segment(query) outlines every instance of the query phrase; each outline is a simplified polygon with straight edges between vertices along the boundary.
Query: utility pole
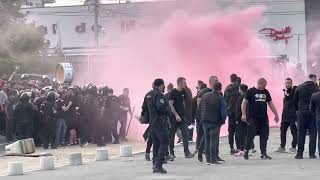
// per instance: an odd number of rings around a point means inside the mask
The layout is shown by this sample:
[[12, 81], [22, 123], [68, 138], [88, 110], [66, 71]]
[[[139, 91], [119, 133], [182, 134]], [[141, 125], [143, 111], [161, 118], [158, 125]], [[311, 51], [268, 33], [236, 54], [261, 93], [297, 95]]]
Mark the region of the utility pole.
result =
[[95, 45], [97, 49], [99, 46], [99, 26], [98, 28], [99, 24], [98, 26], [99, 10], [99, 0], [94, 0], [94, 29]]

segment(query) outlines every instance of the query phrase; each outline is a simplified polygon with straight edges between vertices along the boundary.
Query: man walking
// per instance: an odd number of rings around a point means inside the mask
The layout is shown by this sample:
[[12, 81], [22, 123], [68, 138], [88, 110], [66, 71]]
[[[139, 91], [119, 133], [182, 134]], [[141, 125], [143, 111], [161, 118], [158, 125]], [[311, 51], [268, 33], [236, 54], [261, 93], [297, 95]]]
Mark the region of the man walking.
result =
[[[246, 143], [245, 147], [246, 151], [244, 157], [247, 161], [249, 158], [249, 151], [252, 146], [253, 141], [255, 136], [258, 135], [260, 136], [260, 141], [261, 159], [273, 159], [267, 155], [267, 143], [269, 135], [269, 122], [267, 110], [267, 105], [269, 106], [275, 117], [275, 122], [278, 123], [279, 117], [276, 109], [274, 104], [273, 104], [271, 96], [268, 90], [266, 89], [267, 83], [266, 79], [261, 78], [258, 80], [257, 87], [249, 89], [242, 103], [242, 120], [248, 124], [248, 129]], [[246, 112], [248, 108], [248, 113]]]
[[[316, 92], [318, 93], [313, 94], [311, 98], [310, 109], [310, 111], [316, 115], [316, 121], [318, 136], [318, 151], [320, 151], [320, 96], [320, 92]], [[319, 158], [320, 156], [320, 152], [319, 153]]]
[[185, 91], [186, 85], [186, 79], [180, 76], [177, 80], [177, 88], [172, 90], [169, 99], [169, 103], [171, 110], [175, 117], [176, 121], [172, 123], [172, 126], [170, 130], [170, 156], [173, 157], [175, 156], [173, 146], [174, 148], [174, 141], [177, 128], [180, 128], [182, 135], [184, 150], [185, 156], [186, 158], [190, 158], [194, 157], [194, 155], [190, 153], [188, 145], [189, 135], [188, 127], [188, 123], [185, 117], [186, 115], [186, 109], [185, 105], [186, 97], [187, 95]]
[[[203, 124], [205, 143], [206, 155], [207, 165], [213, 165], [218, 164], [222, 161], [219, 155], [219, 146], [220, 128], [225, 122], [227, 115], [227, 104], [222, 95], [221, 94], [222, 85], [220, 82], [216, 82], [213, 88], [213, 92], [210, 92], [204, 95], [200, 103], [200, 118]], [[200, 158], [199, 161], [203, 161]]]
[[164, 85], [164, 81], [161, 79], [156, 79], [153, 84], [153, 90], [147, 93], [144, 99], [143, 105], [142, 109], [148, 113], [149, 124], [151, 129], [151, 136], [153, 143], [153, 173], [159, 173], [164, 174], [168, 172], [162, 167], [164, 159], [167, 154], [168, 150], [168, 139], [169, 141], [168, 134], [169, 136], [167, 120], [169, 113], [168, 108], [169, 110], [168, 104], [163, 94], [165, 86]]
[[316, 158], [315, 154], [316, 150], [316, 138], [317, 134], [316, 123], [315, 117], [313, 115], [310, 111], [310, 106], [311, 96], [315, 93], [319, 91], [319, 87], [316, 83], [317, 79], [316, 75], [312, 74], [310, 75], [309, 76], [309, 80], [302, 84], [298, 86], [295, 92], [293, 101], [296, 109], [298, 112], [298, 151], [296, 156], [294, 157], [297, 159], [303, 159], [303, 155], [305, 143], [306, 133], [308, 129], [309, 133], [309, 157], [310, 159], [314, 159]]

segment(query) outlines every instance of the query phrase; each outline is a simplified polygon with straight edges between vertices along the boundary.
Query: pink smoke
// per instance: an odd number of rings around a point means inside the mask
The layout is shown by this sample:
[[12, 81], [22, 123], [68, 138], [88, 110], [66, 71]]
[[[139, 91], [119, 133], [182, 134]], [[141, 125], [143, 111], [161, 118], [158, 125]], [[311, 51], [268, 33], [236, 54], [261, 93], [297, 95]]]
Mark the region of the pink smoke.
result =
[[[209, 76], [213, 75], [217, 75], [225, 88], [229, 83], [229, 78], [230, 74], [235, 73], [241, 77], [244, 83], [252, 87], [255, 85], [258, 78], [263, 77], [269, 80], [268, 89], [272, 91], [273, 98], [281, 101], [282, 95], [282, 89], [279, 85], [279, 80], [282, 81], [272, 67], [271, 60], [257, 57], [266, 56], [270, 54], [263, 41], [258, 38], [258, 34], [254, 28], [257, 24], [263, 20], [261, 14], [262, 8], [253, 7], [245, 10], [234, 11], [227, 14], [214, 14], [201, 16], [192, 14], [182, 11], [178, 11], [172, 16], [166, 20], [163, 24], [146, 28], [139, 29], [127, 35], [119, 45], [124, 48], [112, 50], [106, 67], [99, 67], [101, 74], [95, 74], [95, 78], [97, 82], [106, 84], [116, 90], [116, 92], [121, 92], [124, 87], [130, 88], [130, 95], [132, 104], [136, 106], [136, 114], [140, 114], [140, 109], [145, 93], [151, 89], [151, 85], [154, 79], [159, 77], [164, 79], [167, 84], [171, 81], [175, 86], [176, 78], [180, 76], [186, 77], [190, 88], [194, 91], [197, 80], [208, 81]], [[146, 127], [139, 124], [134, 120], [129, 134], [141, 139], [141, 135]], [[273, 116], [270, 116], [270, 122], [273, 122]]]

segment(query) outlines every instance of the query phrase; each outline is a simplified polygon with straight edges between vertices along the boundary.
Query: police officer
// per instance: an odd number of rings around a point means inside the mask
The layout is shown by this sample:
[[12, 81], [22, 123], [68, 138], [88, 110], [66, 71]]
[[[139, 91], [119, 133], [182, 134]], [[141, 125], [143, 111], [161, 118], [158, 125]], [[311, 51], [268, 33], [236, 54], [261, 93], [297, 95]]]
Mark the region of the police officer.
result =
[[143, 109], [147, 109], [149, 116], [149, 124], [151, 128], [151, 137], [153, 141], [153, 173], [159, 173], [164, 174], [168, 172], [162, 167], [164, 159], [168, 152], [169, 136], [168, 126], [167, 122], [169, 113], [169, 107], [167, 102], [163, 94], [165, 87], [163, 79], [155, 79], [153, 85], [154, 89], [147, 93], [144, 99]]
[[50, 142], [52, 150], [53, 149], [57, 149], [57, 145], [55, 144], [56, 128], [56, 122], [54, 117], [55, 111], [54, 106], [55, 108], [56, 93], [52, 91], [50, 92], [48, 92], [46, 101], [41, 105], [40, 110], [42, 117], [42, 125], [43, 125], [42, 129], [43, 143], [43, 147], [44, 149], [48, 149]]
[[[120, 143], [119, 139], [118, 128], [117, 129], [119, 119], [120, 103], [118, 97], [113, 94], [113, 89], [108, 89], [107, 92], [108, 96], [105, 98], [103, 107], [102, 108], [103, 115], [102, 117], [107, 119], [104, 123], [103, 127], [105, 127], [103, 131], [104, 131], [105, 136], [110, 137], [110, 130], [114, 139], [113, 144], [118, 144]], [[112, 139], [110, 138], [109, 139], [112, 141]]]
[[35, 112], [34, 129], [33, 136], [34, 138], [35, 146], [39, 147], [40, 145], [41, 147], [42, 139], [42, 116], [40, 112], [41, 105], [47, 100], [45, 99], [47, 99], [45, 90], [40, 90], [39, 98], [38, 96], [33, 102], [35, 107], [36, 112]]
[[32, 137], [33, 130], [33, 126], [34, 112], [32, 104], [30, 103], [29, 102], [30, 97], [29, 96], [27, 93], [23, 93], [20, 97], [20, 102], [17, 104], [15, 106], [13, 111], [15, 128], [16, 132], [16, 136], [17, 140], [20, 140], [30, 138]]

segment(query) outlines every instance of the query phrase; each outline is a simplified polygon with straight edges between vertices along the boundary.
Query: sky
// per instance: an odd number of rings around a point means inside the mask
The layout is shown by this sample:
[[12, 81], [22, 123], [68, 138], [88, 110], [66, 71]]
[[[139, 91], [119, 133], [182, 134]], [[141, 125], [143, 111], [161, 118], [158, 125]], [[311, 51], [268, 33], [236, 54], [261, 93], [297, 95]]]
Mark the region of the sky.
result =
[[[54, 4], [49, 4], [49, 6], [61, 6], [76, 5], [81, 5], [83, 4], [85, 0], [56, 0], [56, 3]], [[102, 3], [106, 3], [110, 2], [109, 3], [113, 2], [117, 3], [115, 2], [119, 2], [119, 0], [102, 0]], [[131, 2], [149, 1], [153, 1], [151, 0], [131, 0]], [[125, 2], [125, 0], [121, 0], [121, 2]]]

